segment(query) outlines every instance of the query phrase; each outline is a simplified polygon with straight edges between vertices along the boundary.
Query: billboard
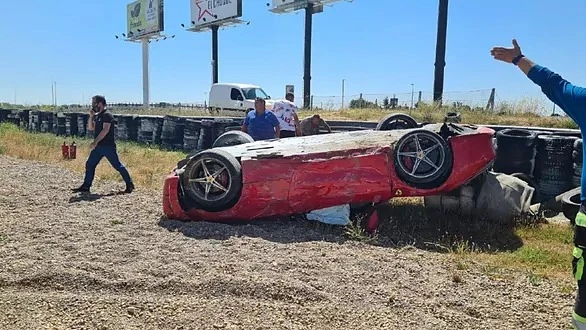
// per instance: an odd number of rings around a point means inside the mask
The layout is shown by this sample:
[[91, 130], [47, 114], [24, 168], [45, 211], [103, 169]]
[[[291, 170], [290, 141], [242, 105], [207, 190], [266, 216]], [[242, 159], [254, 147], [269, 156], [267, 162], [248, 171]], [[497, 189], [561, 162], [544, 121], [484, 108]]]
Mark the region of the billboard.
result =
[[204, 26], [213, 25], [213, 23], [221, 24], [222, 21], [243, 16], [242, 15], [242, 0], [191, 0], [191, 21], [195, 22], [195, 29], [200, 28]]
[[137, 39], [144, 36], [155, 34], [164, 30], [164, 0], [137, 0], [127, 5], [127, 36], [132, 39]]

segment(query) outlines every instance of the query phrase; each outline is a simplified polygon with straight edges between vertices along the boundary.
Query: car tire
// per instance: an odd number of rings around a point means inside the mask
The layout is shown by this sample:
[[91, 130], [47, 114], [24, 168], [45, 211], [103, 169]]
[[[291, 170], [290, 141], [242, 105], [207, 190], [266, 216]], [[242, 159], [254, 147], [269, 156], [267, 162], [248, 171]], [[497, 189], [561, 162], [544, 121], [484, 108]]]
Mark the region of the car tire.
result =
[[254, 142], [254, 139], [248, 134], [242, 131], [230, 130], [222, 134], [216, 139], [212, 145], [212, 148], [221, 147], [231, 146]]
[[575, 223], [575, 219], [580, 207], [581, 200], [581, 196], [580, 192], [575, 192], [569, 191], [563, 195], [561, 201], [561, 208], [564, 215], [570, 222], [573, 226]]
[[496, 157], [493, 166], [493, 171], [506, 174], [520, 173], [524, 173], [528, 175], [532, 175], [535, 167], [536, 145], [537, 133], [524, 129], [504, 129], [496, 132]]
[[[204, 211], [215, 212], [226, 210], [234, 206], [239, 200], [242, 188], [242, 179], [241, 166], [237, 159], [227, 151], [220, 149], [208, 149], [198, 153], [189, 159], [185, 167], [185, 171], [180, 174], [181, 181], [183, 188], [189, 197]], [[195, 182], [192, 180], [204, 180], [214, 175], [215, 184], [204, 182]]]
[[379, 121], [377, 125], [375, 130], [386, 130], [407, 129], [414, 128], [418, 127], [418, 125], [414, 118], [406, 114], [399, 113], [397, 114], [392, 114], [388, 115]]
[[[451, 149], [445, 140], [439, 135], [431, 131], [422, 129], [409, 132], [399, 139], [395, 145], [393, 153], [395, 172], [399, 178], [412, 187], [423, 189], [431, 189], [439, 187], [445, 182], [451, 173], [453, 162], [453, 157]], [[435, 165], [436, 170], [423, 160], [418, 163], [414, 153], [420, 151], [424, 151], [430, 149], [428, 160]], [[416, 150], [415, 140], [419, 141], [420, 150]], [[425, 169], [420, 172], [420, 168]]]

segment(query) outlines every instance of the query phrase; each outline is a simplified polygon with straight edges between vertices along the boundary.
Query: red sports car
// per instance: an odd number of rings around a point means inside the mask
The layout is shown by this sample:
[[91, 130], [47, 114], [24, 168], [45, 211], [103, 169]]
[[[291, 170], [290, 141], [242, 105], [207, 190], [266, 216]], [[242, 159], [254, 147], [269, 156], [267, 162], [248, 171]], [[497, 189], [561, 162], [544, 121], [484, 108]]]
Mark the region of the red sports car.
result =
[[[362, 130], [260, 141], [255, 142], [245, 133], [238, 131], [228, 131], [218, 138], [211, 149], [202, 150], [181, 161], [164, 182], [163, 212], [170, 218], [182, 220], [229, 222], [306, 213], [315, 210], [345, 204], [380, 203], [396, 197], [423, 196], [449, 192], [472, 180], [490, 166], [495, 157], [493, 141], [494, 130], [485, 127], [448, 123], [419, 125], [407, 116], [407, 123], [401, 123], [402, 115], [393, 115], [382, 120], [375, 130]], [[367, 230], [371, 232], [379, 225], [375, 215], [367, 224]]]

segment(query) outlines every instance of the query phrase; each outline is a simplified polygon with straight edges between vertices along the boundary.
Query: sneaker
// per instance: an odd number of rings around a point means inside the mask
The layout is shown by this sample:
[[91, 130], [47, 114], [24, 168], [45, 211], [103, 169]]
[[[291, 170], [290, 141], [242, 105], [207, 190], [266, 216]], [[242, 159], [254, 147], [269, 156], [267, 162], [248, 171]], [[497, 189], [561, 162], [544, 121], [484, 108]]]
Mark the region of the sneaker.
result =
[[80, 187], [72, 189], [70, 190], [73, 192], [89, 192], [90, 190], [90, 188], [88, 187], [80, 186]]
[[129, 184], [128, 183], [124, 192], [125, 193], [131, 193], [135, 188], [134, 184], [132, 183]]

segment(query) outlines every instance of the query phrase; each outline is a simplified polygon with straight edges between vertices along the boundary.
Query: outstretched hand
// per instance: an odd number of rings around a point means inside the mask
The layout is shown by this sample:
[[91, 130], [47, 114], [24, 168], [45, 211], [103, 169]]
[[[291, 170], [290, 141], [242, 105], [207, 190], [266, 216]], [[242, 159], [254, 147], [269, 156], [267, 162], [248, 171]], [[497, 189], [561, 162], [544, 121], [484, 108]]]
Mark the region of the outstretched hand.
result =
[[508, 63], [512, 63], [513, 59], [517, 56], [521, 54], [521, 50], [515, 38], [512, 41], [513, 47], [511, 48], [499, 47], [493, 47], [491, 51], [491, 55], [495, 58], [494, 59], [502, 61]]

